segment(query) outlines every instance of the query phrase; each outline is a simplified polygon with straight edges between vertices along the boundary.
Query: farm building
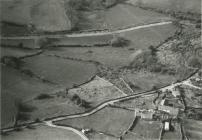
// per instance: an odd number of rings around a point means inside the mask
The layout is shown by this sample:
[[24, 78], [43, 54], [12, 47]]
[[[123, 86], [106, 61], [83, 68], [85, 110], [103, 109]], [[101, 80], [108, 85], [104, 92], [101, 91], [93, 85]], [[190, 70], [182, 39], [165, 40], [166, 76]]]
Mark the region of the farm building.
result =
[[165, 122], [164, 125], [164, 129], [165, 131], [169, 131], [170, 129], [170, 122]]
[[159, 105], [158, 107], [158, 111], [159, 110], [166, 112], [175, 117], [177, 117], [178, 113], [179, 113], [179, 109], [177, 108], [172, 107], [163, 105]]
[[135, 112], [136, 116], [140, 116], [142, 118], [140, 119], [152, 120], [153, 118], [154, 112], [151, 110], [144, 110], [136, 109]]

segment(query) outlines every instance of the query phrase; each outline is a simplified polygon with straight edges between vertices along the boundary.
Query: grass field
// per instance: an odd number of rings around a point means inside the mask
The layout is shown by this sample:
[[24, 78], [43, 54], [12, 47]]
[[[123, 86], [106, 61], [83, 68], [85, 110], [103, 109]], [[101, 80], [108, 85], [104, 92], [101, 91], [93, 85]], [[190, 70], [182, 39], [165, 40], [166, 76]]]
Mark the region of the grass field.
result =
[[130, 2], [136, 4], [140, 4], [144, 6], [155, 8], [166, 10], [180, 11], [184, 12], [191, 11], [189, 12], [201, 13], [201, 1], [199, 0], [191, 0], [193, 1], [187, 0], [160, 0], [162, 1], [156, 0], [130, 0]]
[[86, 136], [90, 139], [88, 140], [119, 140], [119, 138], [114, 137], [107, 135], [94, 132], [89, 134]]
[[59, 116], [62, 115], [73, 114], [80, 113], [85, 111], [85, 108], [83, 108], [74, 103], [71, 99], [67, 98], [64, 95], [58, 96], [57, 95], [52, 98], [47, 99], [39, 100], [36, 99], [28, 102], [29, 105], [36, 107], [36, 108], [33, 112], [29, 113], [31, 114], [31, 119], [34, 120], [37, 118], [42, 119]]
[[177, 79], [175, 76], [171, 75], [161, 74], [157, 73], [145, 72], [141, 71], [139, 72], [129, 73], [124, 76], [124, 78], [127, 82], [132, 84], [134, 85], [133, 90], [137, 92], [151, 90], [154, 86], [158, 88], [168, 85], [173, 82], [178, 80]]
[[129, 111], [121, 109], [117, 109], [108, 107], [106, 108], [101, 110], [87, 117], [84, 117], [72, 119], [68, 119], [61, 121], [55, 123], [58, 124], [70, 126], [78, 128], [92, 128], [93, 130], [105, 133], [111, 134], [116, 136], [120, 136], [124, 131], [125, 130], [129, 127], [132, 122], [134, 118], [134, 112]]
[[196, 108], [201, 108], [202, 106], [202, 101], [201, 103], [202, 99], [202, 90], [188, 87], [189, 86], [184, 85], [183, 88], [184, 86], [184, 96], [187, 107], [188, 106]]
[[78, 46], [76, 45], [81, 46], [92, 46], [96, 44], [105, 44], [110, 43], [108, 42], [112, 39], [112, 35], [105, 35], [101, 36], [96, 36], [80, 37], [69, 37], [69, 38], [67, 37], [61, 38], [56, 41], [51, 45], [56, 46], [72, 46], [70, 45]]
[[[171, 24], [172, 25], [165, 25], [156, 27], [152, 27], [143, 29], [139, 29], [134, 31], [123, 33], [120, 35], [130, 40], [131, 42], [129, 46], [127, 47], [121, 48], [117, 48], [108, 46], [102, 47], [66, 47], [54, 48], [50, 49], [47, 53], [70, 57], [75, 58], [79, 58], [85, 60], [92, 60], [97, 61], [109, 67], [117, 67], [128, 66], [133, 59], [134, 54], [137, 50], [142, 49], [146, 49], [151, 45], [155, 46], [162, 42], [169, 37], [173, 35], [177, 28]], [[96, 36], [95, 37], [73, 38], [68, 38], [56, 41], [54, 44], [63, 45], [79, 44], [79, 43], [83, 45], [88, 44], [92, 45], [95, 44], [103, 44], [108, 43], [112, 39], [108, 36]]]
[[151, 140], [155, 139], [159, 139], [161, 128], [162, 126], [161, 122], [154, 121], [150, 121], [138, 120], [138, 121], [133, 130], [128, 132], [129, 133], [124, 136], [124, 140], [131, 140], [135, 138], [135, 140], [144, 140], [151, 139]]
[[135, 109], [139, 108], [140, 109], [155, 109], [155, 107], [153, 103], [153, 101], [157, 96], [157, 94], [153, 95], [152, 95], [145, 97], [141, 97], [133, 99], [120, 102], [115, 103], [115, 105], [121, 107], [128, 108], [132, 109], [131, 108]]
[[38, 48], [37, 44], [34, 43], [36, 42], [32, 39], [20, 39], [22, 40], [18, 39], [20, 40], [16, 39], [17, 40], [13, 39], [12, 40], [6, 39], [2, 39], [1, 42], [1, 46], [6, 46], [14, 48], [15, 47], [20, 47], [20, 43], [21, 45], [22, 43], [23, 47], [28, 48], [35, 49], [33, 48]]
[[8, 56], [10, 56], [17, 57], [17, 58], [26, 56], [33, 55], [41, 51], [35, 50], [22, 49], [18, 48], [5, 47], [1, 47], [1, 57]]
[[118, 90], [110, 83], [104, 80], [99, 78], [95, 78], [94, 80], [88, 83], [77, 88], [71, 89], [68, 91], [68, 95], [71, 99], [74, 95], [78, 95], [81, 99], [83, 99], [88, 102], [90, 102], [92, 106], [95, 106], [107, 100], [124, 96], [126, 95], [124, 94]]
[[202, 123], [201, 121], [189, 120], [185, 120], [184, 125], [186, 136], [191, 140], [198, 140], [202, 139], [202, 132], [201, 134], [202, 130]]
[[40, 55], [33, 57], [24, 59], [25, 62], [24, 69], [28, 69], [35, 73], [36, 74], [41, 76], [48, 80], [53, 82], [64, 86], [67, 88], [69, 88], [76, 84], [77, 85], [78, 85], [85, 82], [89, 80], [95, 75], [96, 71], [97, 70], [95, 65], [94, 64], [86, 63], [60, 58], [50, 56], [46, 56]]
[[25, 0], [11, 1], [5, 1], [5, 0], [0, 3], [4, 6], [2, 6], [2, 13], [6, 13], [2, 15], [2, 20], [10, 22], [12, 22], [20, 24], [33, 24], [38, 30], [49, 31], [67, 30], [71, 29], [71, 24], [66, 14], [65, 8], [63, 4], [64, 4], [62, 0], [58, 1], [54, 0], [37, 0], [29, 1]]
[[53, 90], [59, 88], [59, 87], [50, 84], [44, 83], [38, 80], [25, 75], [16, 70], [6, 66], [1, 65], [1, 71], [2, 73], [1, 77], [2, 81], [1, 86], [1, 97], [2, 105], [1, 103], [2, 113], [1, 117], [2, 121], [2, 124], [1, 122], [2, 127], [11, 126], [14, 120], [14, 116], [16, 112], [15, 102], [19, 100], [23, 100], [22, 101], [30, 99], [38, 95], [43, 93], [47, 93], [47, 94]]
[[104, 29], [115, 30], [131, 26], [136, 26], [158, 22], [169, 20], [172, 19], [165, 15], [154, 12], [141, 9], [140, 8], [125, 4], [119, 4], [117, 5], [112, 7], [106, 10], [102, 10], [90, 12], [85, 12], [84, 15], [86, 18], [88, 22], [85, 22], [81, 23], [79, 27], [84, 30], [87, 29]]
[[69, 130], [65, 130], [57, 128], [52, 128], [48, 126], [42, 125], [38, 126], [37, 125], [35, 129], [25, 129], [19, 132], [12, 132], [7, 134], [9, 135], [3, 136], [2, 135], [2, 140], [48, 140], [52, 139], [57, 140], [82, 140], [82, 138], [73, 132]]
[[151, 11], [147, 11], [130, 5], [123, 4], [119, 4], [119, 5], [113, 7], [104, 12], [104, 25], [108, 28], [113, 30], [122, 28], [130, 26], [137, 26], [147, 24], [164, 21], [169, 20], [170, 18], [165, 16], [165, 15], [157, 13]]
[[172, 124], [172, 127], [175, 129], [173, 131], [165, 132], [164, 132], [162, 136], [162, 140], [178, 140], [183, 138], [181, 138], [180, 125], [178, 124]]

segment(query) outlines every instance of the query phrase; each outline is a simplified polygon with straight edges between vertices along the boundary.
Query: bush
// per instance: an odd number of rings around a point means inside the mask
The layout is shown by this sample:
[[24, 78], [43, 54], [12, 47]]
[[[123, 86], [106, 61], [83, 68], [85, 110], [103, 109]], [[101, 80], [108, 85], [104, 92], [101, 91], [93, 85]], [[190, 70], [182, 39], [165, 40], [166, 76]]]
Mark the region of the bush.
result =
[[5, 56], [1, 58], [1, 62], [5, 64], [6, 65], [19, 69], [23, 64], [23, 61], [20, 59], [16, 57], [10, 56]]
[[47, 94], [41, 94], [37, 96], [36, 99], [41, 100], [45, 99], [49, 99], [53, 97], [52, 96]]
[[191, 57], [190, 59], [189, 57], [188, 64], [190, 66], [196, 68], [201, 68], [201, 63], [197, 57]]
[[110, 43], [112, 47], [125, 47], [129, 46], [130, 42], [130, 41], [122, 37], [114, 37], [111, 41]]

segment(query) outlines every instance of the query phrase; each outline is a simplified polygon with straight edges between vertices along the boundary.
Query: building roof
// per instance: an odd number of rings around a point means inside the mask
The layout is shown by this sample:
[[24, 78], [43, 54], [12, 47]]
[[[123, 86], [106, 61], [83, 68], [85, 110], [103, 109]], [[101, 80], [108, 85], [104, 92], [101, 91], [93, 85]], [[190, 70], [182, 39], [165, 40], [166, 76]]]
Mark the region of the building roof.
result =
[[158, 107], [159, 110], [169, 113], [171, 115], [177, 116], [179, 112], [179, 109], [177, 108], [172, 107], [168, 106], [160, 105]]

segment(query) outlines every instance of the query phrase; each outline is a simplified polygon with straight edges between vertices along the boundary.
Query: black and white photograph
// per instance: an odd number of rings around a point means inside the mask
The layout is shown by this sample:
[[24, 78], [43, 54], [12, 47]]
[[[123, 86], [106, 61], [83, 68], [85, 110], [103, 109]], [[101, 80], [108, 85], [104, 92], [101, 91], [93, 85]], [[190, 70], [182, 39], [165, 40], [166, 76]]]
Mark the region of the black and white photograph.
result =
[[202, 8], [201, 0], [0, 0], [0, 89], [0, 140], [202, 140], [202, 61], [201, 26]]

